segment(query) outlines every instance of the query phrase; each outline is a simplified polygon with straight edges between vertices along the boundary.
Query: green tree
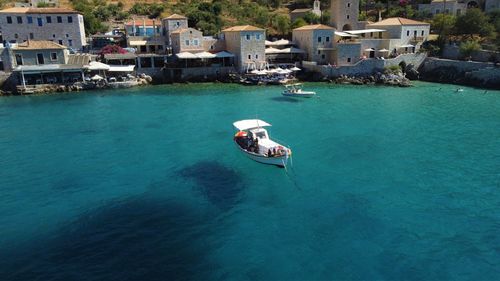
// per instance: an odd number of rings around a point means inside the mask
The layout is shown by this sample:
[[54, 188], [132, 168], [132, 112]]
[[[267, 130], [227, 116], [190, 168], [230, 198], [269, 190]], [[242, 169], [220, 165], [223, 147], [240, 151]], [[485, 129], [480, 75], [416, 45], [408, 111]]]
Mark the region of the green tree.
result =
[[471, 9], [468, 9], [466, 13], [462, 15], [457, 17], [455, 26], [456, 26], [457, 33], [464, 35], [469, 35], [471, 40], [475, 34], [486, 37], [491, 36], [494, 30], [493, 25], [489, 23], [489, 17], [480, 10], [475, 8]]
[[453, 32], [455, 25], [456, 21], [455, 17], [449, 14], [436, 14], [433, 19], [431, 25], [434, 31], [434, 32], [438, 34], [438, 45], [442, 47], [448, 38]]
[[459, 49], [461, 55], [466, 59], [470, 59], [471, 56], [473, 52], [480, 50], [481, 48], [480, 44], [477, 41], [473, 40], [469, 40], [460, 44]]
[[303, 17], [305, 21], [309, 24], [319, 24], [321, 22], [321, 18], [315, 14], [311, 12], [307, 12]]
[[295, 20], [292, 24], [291, 28], [293, 29], [298, 28], [304, 26], [308, 24], [303, 18], [299, 18]]
[[288, 16], [280, 14], [281, 15], [277, 15], [273, 20], [273, 26], [279, 33], [279, 34], [283, 36], [287, 35], [290, 31], [291, 24]]

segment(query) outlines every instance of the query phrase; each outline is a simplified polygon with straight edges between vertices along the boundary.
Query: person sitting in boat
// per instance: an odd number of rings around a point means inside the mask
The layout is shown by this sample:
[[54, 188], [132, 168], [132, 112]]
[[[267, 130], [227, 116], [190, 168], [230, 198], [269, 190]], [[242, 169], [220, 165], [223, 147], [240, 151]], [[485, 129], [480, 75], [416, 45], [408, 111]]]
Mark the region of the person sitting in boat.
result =
[[276, 156], [277, 154], [277, 152], [275, 148], [273, 148], [272, 152], [273, 150], [273, 155]]
[[268, 157], [273, 157], [273, 155], [271, 150], [269, 147], [267, 154]]

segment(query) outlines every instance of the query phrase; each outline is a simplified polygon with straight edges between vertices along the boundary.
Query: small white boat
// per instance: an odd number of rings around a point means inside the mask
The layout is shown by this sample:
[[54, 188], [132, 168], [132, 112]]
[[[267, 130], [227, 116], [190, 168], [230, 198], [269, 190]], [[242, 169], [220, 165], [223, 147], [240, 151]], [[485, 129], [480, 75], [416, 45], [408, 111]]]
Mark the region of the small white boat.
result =
[[251, 159], [258, 162], [271, 165], [275, 165], [281, 167], [286, 167], [288, 160], [292, 154], [291, 149], [270, 139], [267, 130], [262, 127], [272, 126], [264, 121], [257, 119], [251, 119], [249, 120], [241, 120], [233, 123], [233, 126], [239, 131], [235, 134], [234, 139], [235, 143], [241, 152]]
[[302, 88], [302, 84], [300, 83], [297, 83], [293, 84], [285, 85], [285, 89], [282, 93], [283, 96], [298, 97], [311, 97], [317, 94], [313, 91], [303, 91]]

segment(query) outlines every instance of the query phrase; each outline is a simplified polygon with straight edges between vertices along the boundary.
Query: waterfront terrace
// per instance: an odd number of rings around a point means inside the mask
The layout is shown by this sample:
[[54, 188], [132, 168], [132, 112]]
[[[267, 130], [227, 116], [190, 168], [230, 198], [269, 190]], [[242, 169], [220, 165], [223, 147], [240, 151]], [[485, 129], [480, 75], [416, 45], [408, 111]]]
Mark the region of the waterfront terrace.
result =
[[83, 17], [80, 13], [74, 10], [62, 8], [39, 8], [16, 7], [0, 10], [0, 23], [1, 41], [6, 41], [12, 43], [17, 43], [29, 40], [45, 40], [52, 41], [65, 46], [76, 50], [80, 50], [86, 45], [86, 41]]

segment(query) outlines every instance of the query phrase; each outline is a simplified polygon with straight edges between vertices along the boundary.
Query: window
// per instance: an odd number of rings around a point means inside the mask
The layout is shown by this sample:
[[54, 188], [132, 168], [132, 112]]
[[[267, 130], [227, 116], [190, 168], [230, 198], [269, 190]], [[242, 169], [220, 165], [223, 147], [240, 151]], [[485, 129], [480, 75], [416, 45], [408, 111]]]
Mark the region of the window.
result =
[[12, 17], [11, 16], [7, 16], [7, 22], [8, 24], [12, 24]]
[[323, 59], [327, 58], [326, 57], [325, 54], [322, 54], [321, 57]]
[[190, 41], [189, 40], [185, 40], [185, 45], [188, 46], [190, 45]]
[[72, 41], [70, 38], [68, 41], [68, 44], [71, 48], [73, 46]]
[[58, 40], [58, 43], [61, 45], [63, 45], [63, 40]]
[[29, 36], [30, 39], [34, 39], [34, 34], [32, 33], [30, 33]]
[[258, 59], [259, 58], [258, 54], [255, 54], [255, 59]]
[[178, 27], [180, 26], [180, 22], [178, 20], [176, 23], [177, 28]]
[[68, 23], [72, 23], [73, 21], [73, 20], [72, 16], [68, 16], [67, 19], [68, 19]]
[[66, 38], [69, 38], [69, 34], [65, 34]]
[[461, 15], [461, 9], [457, 9], [456, 12], [457, 16], [460, 15]]
[[22, 24], [23, 22], [22, 17], [21, 16], [17, 16], [17, 22], [18, 24]]
[[56, 52], [52, 52], [51, 55], [51, 59], [52, 61], [56, 61], [57, 59], [57, 53]]
[[436, 14], [440, 13], [440, 9], [436, 9], [436, 13], [435, 11]]
[[319, 50], [317, 51], [318, 55], [321, 54], [321, 51]]
[[325, 42], [330, 42], [330, 37], [328, 36], [326, 37], [325, 38]]
[[158, 50], [163, 50], [163, 45], [158, 45], [157, 49], [158, 47]]
[[47, 16], [46, 18], [46, 22], [48, 23], [52, 23], [52, 19], [51, 16]]
[[421, 36], [424, 36], [424, 30], [421, 31]]
[[409, 36], [410, 35], [410, 31], [408, 30], [407, 32], [407, 36]]
[[21, 54], [15, 54], [15, 58], [17, 66], [18, 65], [23, 65], [23, 59]]
[[42, 18], [38, 17], [37, 20], [38, 27], [39, 26], [43, 26], [43, 22]]
[[249, 41], [251, 37], [248, 33], [246, 36], [246, 40]]
[[62, 23], [62, 16], [57, 16], [57, 23]]
[[321, 41], [322, 43], [322, 38], [320, 37], [319, 36], [317, 40], [319, 44]]
[[57, 37], [55, 36], [57, 35], [53, 34], [53, 38]]
[[256, 40], [260, 40], [261, 39], [261, 35], [260, 34], [256, 34]]
[[351, 17], [348, 15], [345, 17], [348, 19]]
[[352, 5], [349, 3], [347, 3], [347, 7], [350, 7]]
[[18, 38], [19, 37], [17, 33], [15, 33], [14, 36], [17, 40]]
[[33, 17], [29, 16], [27, 18], [27, 22], [28, 24], [32, 24], [33, 22]]
[[194, 39], [193, 41], [193, 45], [196, 46], [200, 45], [199, 44], [199, 40], [198, 39]]
[[417, 30], [415, 30], [414, 33], [414, 37], [418, 36], [417, 35]]
[[247, 57], [248, 57], [248, 60], [251, 60], [251, 55], [249, 53]]
[[44, 59], [43, 54], [39, 53], [37, 55], [37, 63], [40, 64], [44, 64]]
[[347, 62], [350, 63], [351, 62], [351, 58], [349, 58], [351, 57], [347, 58]]

